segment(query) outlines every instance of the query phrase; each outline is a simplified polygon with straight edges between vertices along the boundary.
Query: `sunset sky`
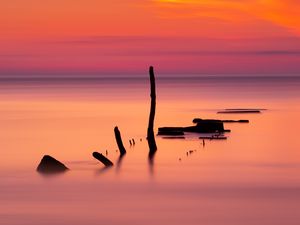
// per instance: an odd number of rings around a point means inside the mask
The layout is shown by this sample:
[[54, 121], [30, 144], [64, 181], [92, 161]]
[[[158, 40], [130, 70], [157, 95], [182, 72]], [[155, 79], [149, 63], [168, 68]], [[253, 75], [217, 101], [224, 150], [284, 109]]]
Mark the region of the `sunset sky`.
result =
[[134, 75], [144, 73], [149, 65], [154, 65], [163, 74], [236, 75], [240, 74], [251, 75], [278, 75], [283, 76], [300, 74], [300, 0], [111, 0], [107, 1], [101, 0], [2, 0], [0, 4], [0, 76], [13, 76], [90, 75]]

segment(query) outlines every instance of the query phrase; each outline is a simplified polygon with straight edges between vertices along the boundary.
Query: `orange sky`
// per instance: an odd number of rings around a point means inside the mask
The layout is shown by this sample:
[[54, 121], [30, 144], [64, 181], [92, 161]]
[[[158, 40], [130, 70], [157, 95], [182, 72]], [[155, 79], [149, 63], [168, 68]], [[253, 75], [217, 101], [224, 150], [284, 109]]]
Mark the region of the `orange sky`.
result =
[[240, 73], [247, 74], [271, 74], [276, 73], [283, 74], [299, 74], [300, 58], [300, 2], [296, 0], [189, 0], [113, 0], [107, 1], [97, 0], [46, 0], [42, 1], [32, 0], [12, 0], [0, 2], [0, 74], [4, 76], [11, 74], [19, 75], [26, 74], [83, 74], [140, 73], [150, 64], [156, 65], [165, 73], [222, 74]]

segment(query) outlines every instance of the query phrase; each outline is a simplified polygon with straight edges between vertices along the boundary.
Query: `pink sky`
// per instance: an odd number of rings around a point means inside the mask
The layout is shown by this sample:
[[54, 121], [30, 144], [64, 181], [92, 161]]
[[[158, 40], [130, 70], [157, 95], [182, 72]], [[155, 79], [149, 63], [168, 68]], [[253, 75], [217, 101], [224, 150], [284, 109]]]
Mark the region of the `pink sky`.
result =
[[201, 1], [191, 0], [113, 0], [109, 1], [83, 0], [72, 1], [68, 0], [39, 1], [35, 0], [13, 0], [0, 2], [0, 76], [19, 75], [129, 75], [144, 73], [149, 65], [154, 65], [162, 74], [242, 74], [257, 75], [261, 74], [292, 75], [300, 75], [300, 3], [295, 0], [268, 0], [264, 1], [254, 0], [235, 1], [231, 0], [205, 0]]

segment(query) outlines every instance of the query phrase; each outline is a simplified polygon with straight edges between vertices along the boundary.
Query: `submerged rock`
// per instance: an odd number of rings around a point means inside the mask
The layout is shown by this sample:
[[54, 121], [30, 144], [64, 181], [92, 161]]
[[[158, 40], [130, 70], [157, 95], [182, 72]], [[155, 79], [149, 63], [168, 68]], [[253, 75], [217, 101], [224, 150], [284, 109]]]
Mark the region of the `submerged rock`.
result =
[[37, 171], [41, 173], [57, 173], [64, 172], [68, 170], [69, 170], [65, 165], [54, 158], [48, 155], [45, 155], [42, 159], [37, 168]]

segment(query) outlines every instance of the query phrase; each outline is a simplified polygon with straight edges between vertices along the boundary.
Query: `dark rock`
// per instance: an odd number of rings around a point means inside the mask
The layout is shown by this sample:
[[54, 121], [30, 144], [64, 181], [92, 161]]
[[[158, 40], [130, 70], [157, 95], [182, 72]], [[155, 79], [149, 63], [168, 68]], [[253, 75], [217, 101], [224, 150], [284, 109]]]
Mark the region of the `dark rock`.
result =
[[37, 171], [41, 173], [57, 173], [64, 172], [68, 170], [69, 170], [65, 165], [54, 158], [48, 155], [45, 155], [42, 159], [37, 168]]

